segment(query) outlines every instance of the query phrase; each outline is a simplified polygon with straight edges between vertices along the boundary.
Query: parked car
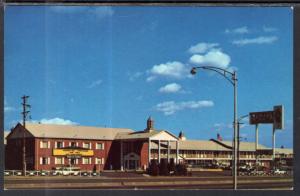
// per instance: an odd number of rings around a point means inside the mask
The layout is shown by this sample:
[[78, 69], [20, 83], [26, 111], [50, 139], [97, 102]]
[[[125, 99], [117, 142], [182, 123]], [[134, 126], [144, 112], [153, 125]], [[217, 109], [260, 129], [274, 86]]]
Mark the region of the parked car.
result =
[[38, 175], [37, 174], [37, 172], [35, 171], [27, 171], [27, 175], [32, 176]]
[[39, 172], [40, 176], [46, 176], [48, 174], [47, 171], [43, 171], [43, 170]]
[[276, 175], [283, 175], [288, 173], [284, 170], [281, 170], [277, 168], [278, 169], [276, 169], [272, 172]]
[[92, 172], [92, 176], [97, 176], [99, 174], [96, 172]]
[[81, 176], [88, 176], [90, 174], [86, 171], [85, 171], [81, 173]]
[[58, 169], [54, 170], [52, 174], [59, 175], [67, 176], [70, 175], [75, 175], [75, 176], [79, 175], [80, 171], [80, 168], [78, 167], [59, 167], [61, 168], [56, 168]]
[[53, 176], [57, 176], [61, 174], [57, 171], [55, 170], [51, 172], [52, 177]]
[[4, 176], [8, 176], [12, 175], [12, 172], [10, 171], [4, 171]]

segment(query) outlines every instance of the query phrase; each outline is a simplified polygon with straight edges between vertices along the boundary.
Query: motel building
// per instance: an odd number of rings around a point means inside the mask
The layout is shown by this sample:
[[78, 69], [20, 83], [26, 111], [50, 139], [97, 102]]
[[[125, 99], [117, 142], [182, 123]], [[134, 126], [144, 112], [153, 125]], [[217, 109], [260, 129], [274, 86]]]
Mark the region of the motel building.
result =
[[[6, 137], [5, 154], [5, 170], [22, 170], [22, 157], [23, 135], [25, 136], [26, 156], [26, 166], [27, 170], [54, 170], [63, 167], [70, 166], [79, 168], [83, 171], [122, 170], [146, 170], [153, 159], [159, 162], [163, 159], [177, 163], [186, 163], [190, 165], [220, 164], [229, 166], [232, 162], [232, 142], [213, 139], [208, 141], [196, 140], [188, 140], [181, 131], [178, 137], [165, 130], [158, 130], [154, 128], [154, 120], [150, 117], [147, 121], [146, 129], [139, 131], [134, 131], [130, 129], [120, 128], [106, 128], [64, 125], [37, 124], [27, 123], [25, 129], [19, 122]], [[262, 145], [255, 146], [254, 142], [240, 142], [239, 149], [239, 162], [250, 165], [257, 163], [266, 167], [270, 167], [272, 160], [272, 149]], [[293, 153], [292, 149], [276, 149], [276, 159], [285, 164], [291, 166], [293, 161]]]

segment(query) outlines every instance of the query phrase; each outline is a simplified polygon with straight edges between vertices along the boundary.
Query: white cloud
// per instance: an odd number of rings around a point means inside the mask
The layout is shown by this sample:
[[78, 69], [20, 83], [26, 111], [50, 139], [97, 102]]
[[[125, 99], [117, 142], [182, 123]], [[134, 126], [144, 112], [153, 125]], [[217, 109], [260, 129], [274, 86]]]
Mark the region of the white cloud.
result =
[[129, 73], [128, 72], [129, 79], [130, 81], [134, 81], [143, 75], [143, 73], [141, 72], [137, 72], [133, 74]]
[[159, 89], [159, 92], [164, 93], [175, 93], [180, 91], [181, 89], [181, 85], [180, 85], [176, 83], [172, 83], [168, 84], [164, 86]]
[[5, 106], [4, 108], [4, 112], [9, 112], [16, 111], [16, 108], [9, 106]]
[[156, 76], [150, 76], [148, 77], [147, 77], [146, 81], [149, 82], [150, 82], [156, 79]]
[[263, 29], [264, 32], [275, 32], [279, 30], [277, 28], [264, 26]]
[[97, 80], [93, 82], [89, 85], [88, 84], [87, 88], [93, 88], [100, 85], [102, 82], [102, 80], [98, 79], [100, 80]]
[[79, 14], [86, 13], [90, 15], [90, 16], [94, 16], [98, 18], [99, 19], [103, 19], [101, 18], [112, 16], [114, 13], [114, 9], [113, 11], [112, 7], [106, 6], [96, 6], [92, 7], [82, 6], [51, 6], [50, 9], [53, 12], [61, 14]]
[[214, 103], [211, 101], [203, 100], [199, 100], [201, 101], [195, 101], [179, 102], [169, 101], [157, 104], [155, 107], [156, 110], [164, 113], [164, 115], [171, 115], [178, 111], [184, 110], [187, 109], [197, 109], [205, 107], [210, 107], [214, 106]]
[[224, 53], [219, 49], [213, 49], [207, 53], [203, 55], [197, 54], [193, 55], [190, 59], [190, 63], [198, 65], [202, 65], [215, 66], [223, 68], [228, 68], [228, 64], [229, 65], [231, 60], [230, 56], [225, 53]]
[[225, 32], [226, 33], [238, 34], [242, 34], [249, 33], [248, 27], [244, 26], [242, 27], [241, 27], [233, 29], [226, 29]]
[[183, 63], [176, 61], [172, 61], [174, 62], [169, 62], [157, 65], [154, 65], [151, 70], [148, 71], [148, 73], [152, 74], [151, 76], [147, 78], [147, 81], [151, 81], [155, 79], [156, 76], [164, 76], [174, 78], [180, 79], [179, 78], [189, 77], [189, 69]]
[[16, 108], [8, 105], [8, 103], [6, 99], [6, 97], [4, 97], [4, 112], [11, 112], [16, 111]]
[[45, 118], [42, 119], [38, 121], [39, 120], [35, 120], [29, 121], [33, 123], [49, 124], [65, 125], [77, 125], [80, 123], [73, 122], [73, 121], [60, 118], [56, 117], [56, 118], [49, 119]]
[[278, 37], [276, 36], [262, 36], [254, 38], [249, 38], [237, 40], [234, 40], [232, 43], [236, 45], [240, 45], [241, 46], [249, 44], [270, 44], [278, 40]]
[[190, 47], [189, 50], [189, 52], [193, 54], [198, 53], [204, 53], [211, 49], [216, 47], [220, 45], [217, 43], [206, 43], [202, 42]]

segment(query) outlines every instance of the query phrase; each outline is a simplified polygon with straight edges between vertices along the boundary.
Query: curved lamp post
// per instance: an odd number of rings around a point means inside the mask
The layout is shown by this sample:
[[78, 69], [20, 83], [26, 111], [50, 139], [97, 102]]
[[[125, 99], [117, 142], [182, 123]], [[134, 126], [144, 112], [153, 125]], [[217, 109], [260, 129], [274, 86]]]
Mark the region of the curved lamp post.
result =
[[234, 140], [233, 155], [234, 161], [232, 169], [233, 169], [233, 187], [235, 191], [237, 188], [237, 131], [238, 127], [237, 112], [237, 75], [236, 71], [231, 72], [222, 68], [211, 66], [199, 66], [197, 67], [193, 67], [190, 72], [193, 76], [194, 75], [197, 73], [197, 69], [201, 69], [214, 71], [221, 75], [226, 79], [233, 85], [234, 89], [234, 123], [233, 121], [234, 127]]

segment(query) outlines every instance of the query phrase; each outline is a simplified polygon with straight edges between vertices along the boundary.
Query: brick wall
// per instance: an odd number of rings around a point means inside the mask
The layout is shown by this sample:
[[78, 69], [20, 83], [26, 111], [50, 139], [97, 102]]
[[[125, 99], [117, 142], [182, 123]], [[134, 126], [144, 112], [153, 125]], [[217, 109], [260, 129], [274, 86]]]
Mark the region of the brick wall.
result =
[[[23, 168], [23, 139], [21, 138], [15, 138], [17, 139], [13, 139], [7, 140], [7, 143], [5, 153], [5, 169], [12, 170], [22, 170]], [[33, 170], [34, 168], [34, 155], [35, 157], [34, 148], [34, 138], [26, 138], [25, 143], [25, 152], [27, 165], [26, 166], [27, 170]]]

